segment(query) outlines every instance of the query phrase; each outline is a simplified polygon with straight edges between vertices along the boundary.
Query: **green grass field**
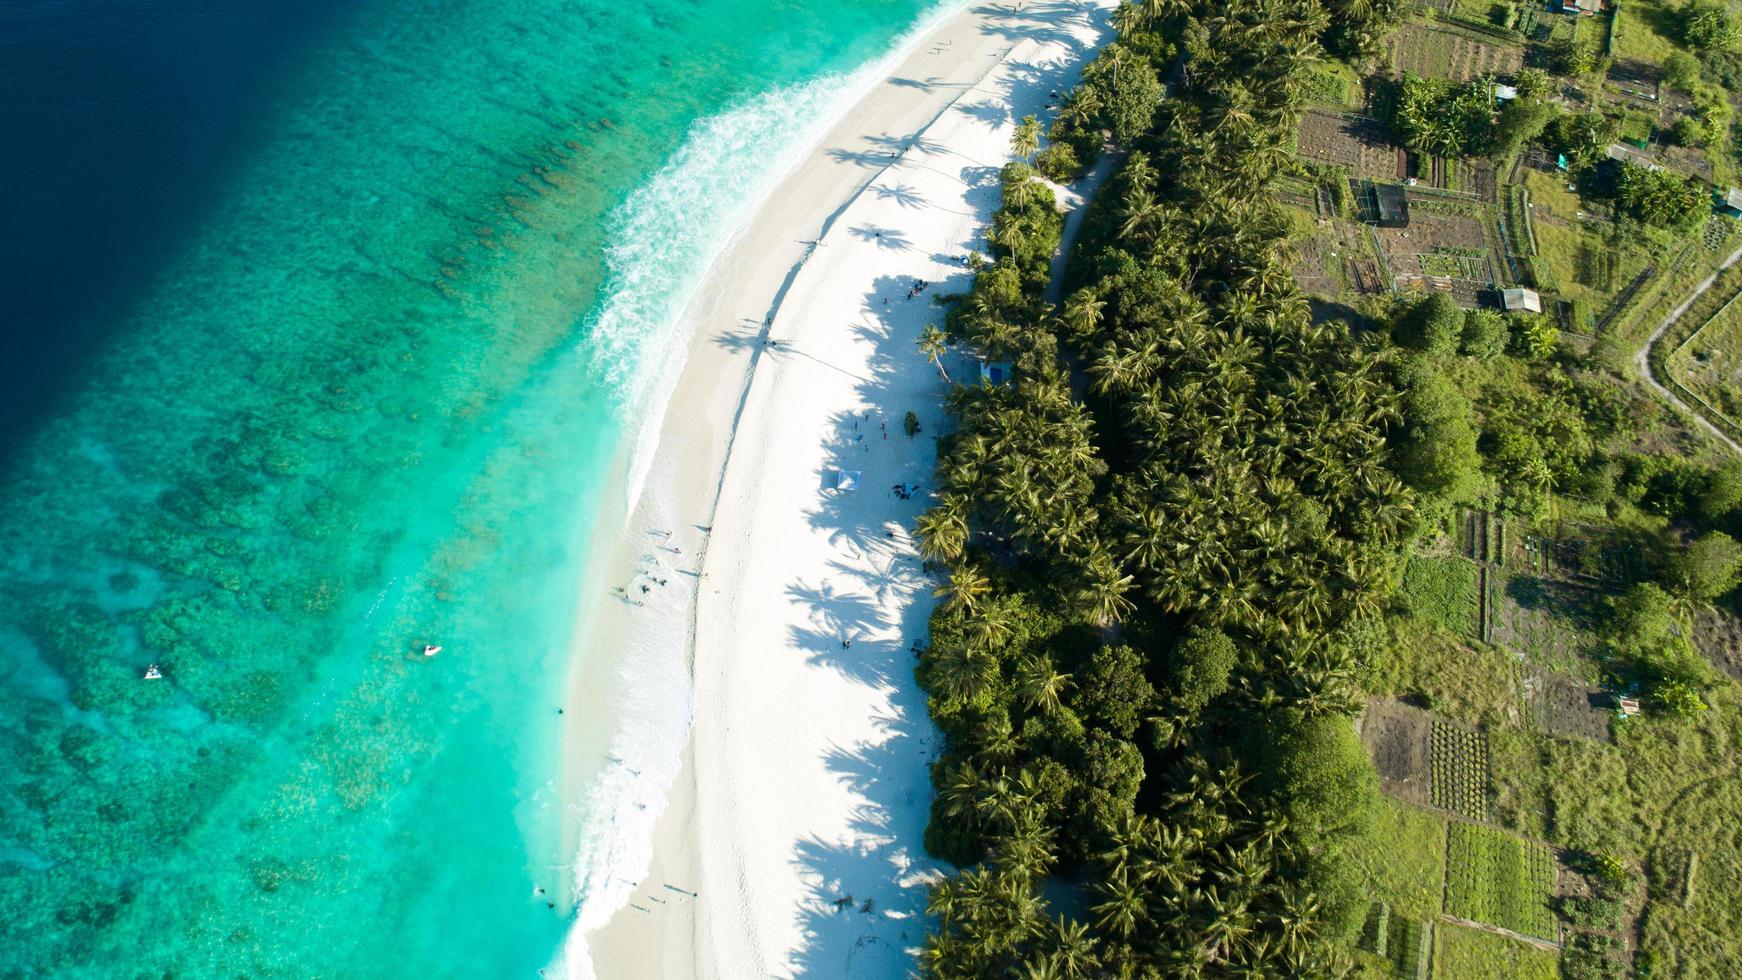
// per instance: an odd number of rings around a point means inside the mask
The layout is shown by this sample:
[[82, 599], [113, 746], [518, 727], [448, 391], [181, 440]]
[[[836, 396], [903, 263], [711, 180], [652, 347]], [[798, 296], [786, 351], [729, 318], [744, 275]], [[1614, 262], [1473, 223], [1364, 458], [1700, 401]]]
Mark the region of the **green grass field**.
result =
[[1394, 917], [1424, 918], [1435, 914], [1441, 909], [1445, 868], [1446, 820], [1439, 815], [1386, 797], [1381, 799], [1376, 832], [1364, 842], [1369, 845], [1354, 855], [1356, 864], [1363, 877], [1368, 896], [1374, 901], [1388, 902]]
[[1665, 5], [1654, 0], [1628, 0], [1614, 11], [1616, 21], [1613, 38], [1613, 55], [1617, 61], [1640, 61], [1659, 64], [1679, 47], [1664, 31], [1670, 29], [1672, 18], [1677, 15]]
[[1549, 904], [1555, 882], [1555, 861], [1549, 849], [1487, 826], [1458, 822], [1451, 824], [1446, 852], [1447, 868], [1445, 910], [1448, 914], [1513, 930], [1523, 934], [1551, 940], [1556, 937], [1556, 918]]
[[1503, 936], [1443, 923], [1436, 929], [1433, 971], [1434, 980], [1559, 980], [1558, 957], [1553, 953]]
[[1484, 646], [1473, 647], [1422, 622], [1399, 616], [1392, 623], [1394, 641], [1388, 654], [1365, 683], [1373, 694], [1427, 697], [1436, 712], [1468, 724], [1499, 723], [1510, 717], [1518, 717], [1523, 709], [1519, 689], [1519, 663], [1515, 657]]
[[1479, 621], [1478, 568], [1472, 563], [1460, 558], [1432, 558], [1417, 556], [1407, 562], [1399, 595], [1400, 602], [1409, 613], [1419, 619], [1436, 624], [1461, 635], [1474, 638], [1479, 635]]

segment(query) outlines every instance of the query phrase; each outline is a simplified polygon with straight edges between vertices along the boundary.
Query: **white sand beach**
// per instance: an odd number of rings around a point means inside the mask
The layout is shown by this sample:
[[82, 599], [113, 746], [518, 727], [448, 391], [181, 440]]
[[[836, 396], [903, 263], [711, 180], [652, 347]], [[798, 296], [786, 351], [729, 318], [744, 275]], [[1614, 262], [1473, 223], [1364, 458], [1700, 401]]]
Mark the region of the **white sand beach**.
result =
[[[626, 599], [590, 598], [582, 613], [597, 631], [639, 644], [688, 633], [693, 681], [693, 727], [677, 773], [637, 766], [632, 777], [648, 784], [642, 805], [663, 806], [646, 874], [619, 880], [631, 903], [585, 939], [599, 977], [904, 976], [923, 937], [925, 885], [935, 870], [920, 845], [930, 798], [928, 766], [939, 746], [913, 675], [913, 645], [924, 638], [934, 582], [923, 572], [906, 533], [927, 502], [945, 385], [914, 345], [921, 329], [943, 317], [937, 299], [968, 287], [964, 256], [982, 248], [1015, 123], [1070, 87], [1084, 58], [1109, 37], [1110, 0], [973, 5], [913, 44], [894, 72], [873, 86], [778, 187], [714, 268], [690, 311], [697, 337], [665, 417], [646, 485], [613, 559], [625, 584], [648, 561], [667, 567], [644, 596], [634, 584]], [[581, 676], [571, 703], [581, 715], [619, 679]], [[686, 711], [691, 705], [614, 705], [610, 712]], [[954, 377], [973, 376], [977, 366], [960, 358], [946, 365]], [[910, 439], [901, 423], [911, 410], [922, 430]], [[858, 487], [837, 489], [843, 471]]]

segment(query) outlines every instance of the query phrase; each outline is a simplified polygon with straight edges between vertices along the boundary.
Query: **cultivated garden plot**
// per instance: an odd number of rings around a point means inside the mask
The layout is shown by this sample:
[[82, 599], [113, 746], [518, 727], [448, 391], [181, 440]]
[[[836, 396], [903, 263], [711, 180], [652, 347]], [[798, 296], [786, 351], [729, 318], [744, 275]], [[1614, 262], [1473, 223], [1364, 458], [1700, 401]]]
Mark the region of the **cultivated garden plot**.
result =
[[1559, 959], [1555, 953], [1509, 937], [1475, 929], [1442, 923], [1435, 929], [1432, 976], [1438, 980], [1560, 980]]
[[1524, 53], [1521, 47], [1481, 40], [1439, 27], [1421, 24], [1410, 24], [1392, 33], [1389, 48], [1389, 59], [1396, 70], [1431, 78], [1469, 81], [1488, 75], [1513, 76], [1523, 65]]
[[1695, 614], [1693, 640], [1696, 647], [1710, 662], [1734, 678], [1742, 679], [1742, 620], [1728, 611], [1707, 607]]
[[1376, 121], [1365, 117], [1338, 114], [1318, 109], [1310, 109], [1302, 115], [1297, 138], [1297, 155], [1302, 159], [1344, 168], [1355, 178], [1394, 180], [1404, 177], [1401, 151], [1391, 146], [1384, 130]]
[[1402, 228], [1377, 228], [1376, 235], [1396, 285], [1403, 289], [1413, 284], [1419, 287], [1431, 281], [1448, 284], [1460, 305], [1475, 306], [1478, 292], [1489, 287], [1494, 278], [1480, 221], [1473, 213], [1435, 213], [1431, 207], [1417, 207], [1412, 197], [1410, 225]]
[[1539, 669], [1529, 670], [1524, 677], [1522, 686], [1537, 729], [1551, 736], [1588, 739], [1605, 742], [1610, 740], [1610, 696], [1601, 688], [1576, 678]]
[[1436, 558], [1416, 555], [1406, 564], [1398, 601], [1416, 618], [1439, 625], [1464, 637], [1477, 638], [1481, 636], [1479, 579], [1480, 571], [1476, 564], [1461, 557]]
[[1742, 419], [1742, 298], [1728, 304], [1679, 346], [1667, 354], [1668, 372], [1713, 410], [1736, 422]]
[[1487, 826], [1454, 821], [1448, 831], [1445, 913], [1460, 918], [1489, 924], [1552, 942], [1557, 938], [1557, 920], [1550, 903], [1556, 880], [1556, 859], [1547, 847]]
[[1490, 641], [1511, 651], [1532, 664], [1554, 670], [1575, 672], [1581, 669], [1581, 659], [1590, 646], [1589, 634], [1580, 631], [1594, 621], [1592, 617], [1599, 597], [1595, 591], [1532, 576], [1515, 576], [1505, 579], [1491, 605], [1494, 612]]
[[1389, 699], [1376, 699], [1370, 702], [1359, 723], [1361, 737], [1373, 758], [1384, 792], [1411, 803], [1430, 806], [1430, 743], [1433, 719], [1427, 711]]
[[1380, 293], [1384, 287], [1377, 270], [1377, 265], [1367, 246], [1361, 226], [1349, 221], [1331, 219], [1320, 222], [1313, 234], [1296, 238], [1291, 243], [1296, 255], [1292, 270], [1299, 289], [1304, 293], [1329, 299], [1345, 298], [1351, 295], [1370, 295]]
[[1430, 760], [1431, 768], [1430, 800], [1432, 805], [1473, 820], [1487, 820], [1489, 813], [1489, 754], [1486, 734], [1436, 719], [1432, 723]]

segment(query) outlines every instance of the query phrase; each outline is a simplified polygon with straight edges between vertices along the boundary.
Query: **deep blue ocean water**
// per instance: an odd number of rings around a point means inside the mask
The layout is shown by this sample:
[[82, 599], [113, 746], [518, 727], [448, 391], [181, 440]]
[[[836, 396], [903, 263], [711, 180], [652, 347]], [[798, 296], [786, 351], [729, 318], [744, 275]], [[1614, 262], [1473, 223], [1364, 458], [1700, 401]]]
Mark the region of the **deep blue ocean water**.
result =
[[677, 307], [770, 165], [828, 107], [829, 78], [876, 58], [932, 4], [923, 0], [427, 0], [345, 2], [16, 0], [0, 7], [0, 172], [10, 205], [0, 295], [0, 775], [0, 971], [28, 976], [528, 976], [552, 958], [577, 900], [564, 828], [578, 800], [553, 780], [564, 729], [558, 716], [593, 515], [612, 513], [647, 365], [684, 341], [669, 330]]

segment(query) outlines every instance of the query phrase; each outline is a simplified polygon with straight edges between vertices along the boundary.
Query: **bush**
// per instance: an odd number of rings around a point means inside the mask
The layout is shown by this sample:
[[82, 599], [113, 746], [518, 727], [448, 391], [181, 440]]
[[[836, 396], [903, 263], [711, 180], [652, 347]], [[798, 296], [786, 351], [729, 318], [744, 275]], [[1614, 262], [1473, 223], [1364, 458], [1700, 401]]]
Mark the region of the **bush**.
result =
[[1483, 309], [1466, 311], [1459, 343], [1460, 353], [1482, 359], [1490, 359], [1504, 353], [1509, 339], [1509, 331], [1504, 317], [1496, 311]]
[[1734, 588], [1742, 574], [1742, 546], [1724, 532], [1710, 532], [1697, 539], [1671, 558], [1666, 569], [1667, 585], [1688, 597], [1709, 601], [1715, 599]]
[[1465, 323], [1465, 313], [1448, 294], [1436, 292], [1415, 304], [1397, 323], [1393, 331], [1394, 339], [1401, 345], [1433, 355], [1450, 355], [1457, 351]]
[[1172, 666], [1176, 699], [1188, 713], [1195, 713], [1229, 688], [1231, 672], [1238, 662], [1238, 650], [1233, 640], [1220, 631], [1194, 627], [1185, 634], [1175, 647]]
[[1069, 143], [1055, 142], [1039, 153], [1035, 159], [1035, 166], [1038, 171], [1056, 183], [1068, 183], [1076, 179], [1082, 169], [1075, 150]]

